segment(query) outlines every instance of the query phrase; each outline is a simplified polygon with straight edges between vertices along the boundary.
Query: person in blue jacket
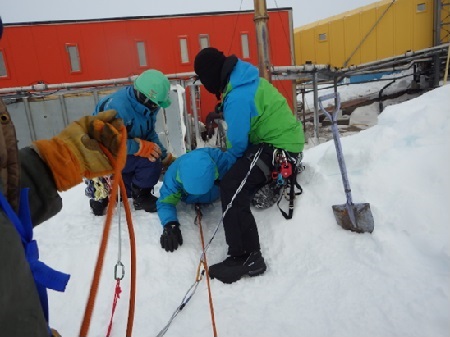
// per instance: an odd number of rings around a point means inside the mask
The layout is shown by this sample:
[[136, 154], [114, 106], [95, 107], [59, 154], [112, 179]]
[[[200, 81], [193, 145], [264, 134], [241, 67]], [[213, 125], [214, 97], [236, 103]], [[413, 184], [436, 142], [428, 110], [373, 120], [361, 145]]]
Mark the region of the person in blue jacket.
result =
[[163, 183], [160, 190], [160, 196], [157, 202], [157, 207], [158, 215], [163, 226], [163, 232], [160, 238], [161, 247], [167, 251], [174, 252], [183, 242], [176, 207], [180, 201], [190, 204], [201, 203], [211, 203], [215, 201], [219, 198], [220, 193], [218, 184], [225, 174], [235, 161], [235, 158], [217, 148], [200, 148], [192, 151], [181, 156], [171, 164], [165, 173]]
[[[295, 165], [299, 154], [303, 149], [305, 140], [302, 125], [290, 108], [285, 97], [267, 80], [259, 76], [258, 68], [251, 64], [240, 59], [234, 55], [227, 56], [220, 50], [211, 47], [202, 49], [195, 57], [194, 70], [206, 90], [222, 100], [223, 117], [227, 125], [227, 152], [238, 159], [222, 179], [220, 187], [222, 207], [223, 211], [228, 210], [223, 220], [226, 241], [228, 246], [228, 258], [209, 267], [209, 275], [225, 283], [234, 283], [245, 275], [254, 276], [263, 274], [267, 268], [261, 249], [256, 221], [250, 209], [252, 194], [269, 180], [275, 167], [274, 158], [280, 152]], [[245, 178], [245, 184], [241, 186]]]
[[[132, 197], [134, 209], [149, 212], [156, 212], [156, 203], [157, 197], [151, 193], [160, 176], [163, 166], [169, 165], [173, 158], [162, 145], [155, 130], [156, 119], [160, 108], [167, 108], [171, 103], [169, 97], [170, 83], [166, 76], [158, 70], [151, 69], [145, 71], [136, 78], [133, 85], [128, 86], [102, 99], [97, 105], [93, 114], [96, 115], [100, 112], [113, 109], [117, 111], [118, 117], [122, 119], [126, 127], [128, 136], [127, 143], [127, 159], [122, 174], [128, 197]], [[85, 192], [90, 198], [90, 205], [94, 215], [104, 215], [108, 202], [107, 193], [97, 193], [99, 189], [107, 190], [107, 186], [103, 186], [105, 179], [101, 178], [95, 181], [89, 181]]]

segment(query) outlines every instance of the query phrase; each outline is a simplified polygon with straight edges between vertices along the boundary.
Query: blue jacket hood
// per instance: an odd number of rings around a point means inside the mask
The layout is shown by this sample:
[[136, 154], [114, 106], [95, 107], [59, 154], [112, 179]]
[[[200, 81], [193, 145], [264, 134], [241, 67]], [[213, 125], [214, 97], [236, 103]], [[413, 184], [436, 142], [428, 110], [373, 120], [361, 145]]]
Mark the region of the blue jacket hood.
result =
[[181, 157], [179, 159], [178, 178], [182, 183], [186, 192], [195, 195], [199, 195], [207, 193], [213, 186], [215, 181], [218, 177], [217, 167], [208, 153], [200, 151], [192, 151], [189, 156]]

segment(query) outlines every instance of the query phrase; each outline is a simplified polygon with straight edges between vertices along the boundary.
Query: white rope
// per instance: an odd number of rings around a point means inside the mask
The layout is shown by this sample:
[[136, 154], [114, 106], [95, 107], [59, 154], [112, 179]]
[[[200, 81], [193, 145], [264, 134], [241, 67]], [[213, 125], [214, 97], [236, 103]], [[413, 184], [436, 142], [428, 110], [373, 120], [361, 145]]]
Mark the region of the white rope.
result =
[[262, 151], [263, 147], [261, 146], [255, 155], [250, 165], [249, 170], [236, 191], [231, 200], [228, 204], [219, 221], [214, 231], [212, 236], [205, 247], [204, 252], [203, 250], [202, 256], [206, 254], [206, 252], [208, 249], [215, 236], [218, 231], [219, 227], [228, 211], [232, 206], [232, 204], [239, 192], [241, 191], [245, 184], [251, 171], [256, 164], [259, 158]]
[[122, 247], [121, 228], [121, 205], [120, 186], [118, 189], [117, 201], [118, 223], [118, 255], [117, 262], [114, 268], [114, 275], [116, 280], [122, 280], [124, 276], [125, 272], [125, 269], [123, 264], [121, 260]]

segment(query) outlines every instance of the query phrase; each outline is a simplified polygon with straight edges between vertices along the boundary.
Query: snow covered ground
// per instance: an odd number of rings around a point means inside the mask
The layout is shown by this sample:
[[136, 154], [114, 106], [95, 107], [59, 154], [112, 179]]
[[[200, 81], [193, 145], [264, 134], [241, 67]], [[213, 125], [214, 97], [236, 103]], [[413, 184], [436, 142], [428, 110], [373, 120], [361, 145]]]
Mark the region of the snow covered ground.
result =
[[[218, 336], [252, 336], [420, 337], [448, 337], [450, 332], [450, 181], [448, 170], [450, 163], [450, 85], [446, 85], [407, 102], [387, 107], [379, 117], [376, 125], [358, 133], [341, 139], [354, 202], [369, 202], [376, 223], [373, 234], [358, 234], [344, 230], [336, 224], [331, 206], [346, 202], [333, 141], [328, 141], [305, 151], [304, 162], [306, 169], [299, 178], [305, 193], [296, 199], [294, 219], [286, 221], [275, 206], [267, 210], [255, 212], [264, 256], [269, 268], [263, 276], [245, 278], [229, 286], [216, 280], [210, 281]], [[184, 245], [172, 254], [160, 249], [159, 240], [162, 229], [156, 214], [133, 212], [137, 246], [137, 293], [133, 337], [155, 336], [164, 327], [194, 281], [201, 253], [199, 229], [194, 223], [194, 209], [187, 205], [179, 205], [179, 214], [184, 240]], [[63, 194], [63, 209], [57, 216], [35, 229], [35, 236], [40, 245], [41, 259], [53, 268], [70, 273], [71, 278], [65, 293], [49, 292], [51, 325], [64, 336], [78, 336], [97, 256], [104, 219], [91, 215], [82, 184]], [[114, 270], [118, 255], [118, 216], [113, 223], [89, 336], [105, 336], [109, 322], [115, 285]], [[206, 283], [203, 279], [191, 300], [170, 325], [166, 336], [213, 336]], [[127, 320], [130, 272], [129, 251], [125, 217], [121, 215], [122, 261], [125, 266], [125, 275], [111, 336], [124, 336]], [[204, 216], [202, 222], [206, 238], [210, 238], [221, 217], [220, 203], [215, 204], [203, 210]], [[207, 258], [210, 264], [221, 261], [227, 255], [223, 230], [221, 226], [208, 251]]]

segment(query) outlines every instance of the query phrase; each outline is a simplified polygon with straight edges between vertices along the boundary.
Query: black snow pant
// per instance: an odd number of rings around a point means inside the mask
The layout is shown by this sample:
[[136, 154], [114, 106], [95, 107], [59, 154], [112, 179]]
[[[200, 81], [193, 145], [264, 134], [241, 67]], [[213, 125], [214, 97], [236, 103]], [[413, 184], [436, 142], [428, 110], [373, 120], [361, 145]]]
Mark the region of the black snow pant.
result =
[[[223, 220], [226, 241], [229, 247], [227, 252], [231, 256], [238, 256], [260, 250], [260, 245], [258, 232], [255, 219], [250, 209], [251, 200], [255, 192], [268, 181], [267, 173], [271, 174], [273, 169], [272, 158], [274, 149], [271, 145], [259, 144], [250, 146], [242, 157], [238, 159], [235, 163], [225, 175], [220, 184], [222, 208], [224, 212], [250, 168], [251, 163], [260, 146], [264, 147], [259, 158], [264, 164], [259, 163], [253, 167], [242, 189], [237, 195], [233, 201], [232, 206], [228, 211]], [[264, 166], [265, 170], [269, 172], [265, 172], [260, 168]]]

